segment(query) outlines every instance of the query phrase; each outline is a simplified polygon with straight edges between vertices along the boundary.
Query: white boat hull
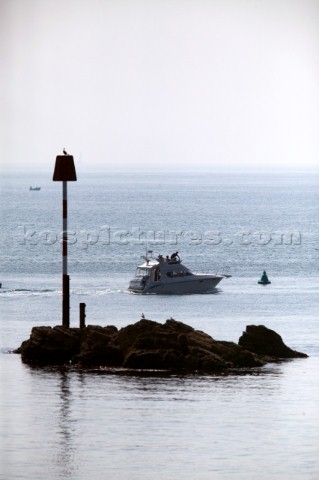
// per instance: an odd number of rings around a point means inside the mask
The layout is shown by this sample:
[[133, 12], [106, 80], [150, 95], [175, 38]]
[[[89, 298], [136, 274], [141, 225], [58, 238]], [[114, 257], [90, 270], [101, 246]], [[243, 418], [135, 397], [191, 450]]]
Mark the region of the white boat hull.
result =
[[151, 282], [145, 285], [135, 279], [130, 282], [129, 290], [135, 293], [150, 294], [191, 294], [210, 293], [214, 291], [219, 282], [225, 277], [217, 275], [193, 275], [179, 279], [175, 279], [171, 281], [165, 280], [165, 283], [160, 281], [156, 282]]

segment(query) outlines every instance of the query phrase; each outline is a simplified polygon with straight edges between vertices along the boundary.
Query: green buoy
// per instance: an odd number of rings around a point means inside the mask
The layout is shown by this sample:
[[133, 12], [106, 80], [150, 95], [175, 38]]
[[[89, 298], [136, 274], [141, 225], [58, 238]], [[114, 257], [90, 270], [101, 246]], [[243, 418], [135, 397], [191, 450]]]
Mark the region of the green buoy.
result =
[[267, 284], [271, 284], [271, 280], [270, 282], [266, 273], [266, 271], [263, 271], [262, 277], [261, 278], [258, 282], [258, 284], [267, 285]]

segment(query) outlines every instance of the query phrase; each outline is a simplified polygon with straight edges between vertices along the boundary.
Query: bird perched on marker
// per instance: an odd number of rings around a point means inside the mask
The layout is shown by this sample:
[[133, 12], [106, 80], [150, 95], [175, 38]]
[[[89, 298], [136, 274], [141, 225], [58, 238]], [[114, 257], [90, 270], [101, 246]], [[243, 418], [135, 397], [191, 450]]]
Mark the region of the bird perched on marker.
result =
[[65, 149], [64, 147], [63, 152], [63, 154], [65, 155], [69, 155], [68, 154]]
[[145, 319], [145, 316], [143, 312], [141, 315], [142, 320], [143, 319]]

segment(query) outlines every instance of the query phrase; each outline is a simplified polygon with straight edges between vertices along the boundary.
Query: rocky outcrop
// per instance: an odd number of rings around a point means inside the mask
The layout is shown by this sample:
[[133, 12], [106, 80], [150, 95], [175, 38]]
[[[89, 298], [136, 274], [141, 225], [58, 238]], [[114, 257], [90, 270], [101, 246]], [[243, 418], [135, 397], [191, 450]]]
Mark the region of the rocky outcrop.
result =
[[171, 319], [162, 324], [149, 320], [143, 319], [138, 322], [118, 330], [115, 326], [100, 327], [90, 325], [82, 329], [60, 327], [33, 327], [29, 341], [25, 341], [14, 353], [21, 353], [23, 362], [41, 365], [70, 363], [83, 367], [101, 366], [145, 370], [144, 369], [186, 372], [218, 372], [232, 368], [257, 367], [264, 365], [267, 361], [276, 361], [280, 358], [293, 358], [307, 355], [295, 352], [285, 345], [279, 335], [263, 326], [248, 326], [240, 340], [239, 344], [223, 341], [217, 341], [207, 334], [181, 322]]
[[67, 362], [80, 350], [81, 344], [81, 331], [77, 328], [70, 329], [62, 326], [57, 326], [53, 328], [46, 326], [32, 328], [30, 339], [23, 342], [20, 348], [15, 353], [22, 353], [22, 358], [25, 358], [27, 362], [36, 362], [46, 364], [62, 364]]
[[262, 325], [258, 326], [252, 325], [248, 325], [239, 340], [239, 345], [246, 349], [259, 355], [279, 358], [283, 359], [292, 358], [304, 358], [308, 356], [303, 353], [295, 351], [285, 345], [280, 335], [274, 331]]

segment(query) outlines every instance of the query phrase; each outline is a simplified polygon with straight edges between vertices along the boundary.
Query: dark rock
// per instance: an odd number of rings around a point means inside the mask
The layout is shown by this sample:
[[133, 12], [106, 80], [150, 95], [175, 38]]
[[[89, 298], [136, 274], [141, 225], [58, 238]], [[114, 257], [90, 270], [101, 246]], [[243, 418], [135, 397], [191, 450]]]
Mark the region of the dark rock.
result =
[[184, 355], [180, 352], [177, 350], [170, 349], [164, 353], [164, 364], [166, 369], [173, 370], [181, 370], [183, 367]]
[[122, 328], [114, 338], [111, 343], [119, 347], [123, 352], [125, 356], [128, 351], [135, 343], [137, 339], [141, 336], [145, 338], [146, 335], [151, 335], [148, 341], [152, 342], [152, 333], [160, 324], [154, 321], [144, 319], [134, 324], [129, 325], [126, 327]]
[[239, 368], [250, 368], [263, 366], [267, 361], [252, 352], [248, 351], [241, 346], [233, 342], [219, 341], [217, 346], [214, 346], [215, 351], [217, 349], [226, 361], [231, 362], [234, 367]]
[[112, 327], [104, 327], [92, 325], [88, 325], [85, 330], [85, 343], [89, 345], [103, 344], [104, 345], [108, 343], [117, 331], [117, 329], [114, 331]]
[[232, 366], [231, 364], [223, 360], [218, 356], [212, 353], [208, 353], [210, 354], [206, 354], [201, 358], [201, 362], [199, 370], [201, 370], [205, 372], [216, 372], [224, 370]]
[[178, 333], [176, 334], [186, 333], [186, 334], [194, 331], [194, 328], [179, 321], [177, 321], [173, 319], [168, 319], [165, 323], [161, 328], [166, 331], [173, 332]]
[[120, 367], [130, 369], [151, 369], [184, 372], [203, 372], [212, 373], [233, 368], [249, 368], [262, 366], [268, 361], [273, 361], [277, 358], [291, 358], [295, 356], [307, 356], [293, 351], [283, 343], [279, 335], [263, 326], [259, 327], [249, 326], [240, 340], [239, 345], [232, 342], [218, 341], [207, 334], [182, 323], [171, 319], [162, 324], [147, 319], [143, 319], [138, 322], [118, 330], [112, 326], [104, 327], [90, 325], [83, 329], [59, 327], [36, 327], [32, 329], [30, 339], [22, 343], [16, 353], [21, 353], [23, 361], [30, 363], [47, 364], [55, 364], [68, 363], [84, 367], [97, 366]]
[[80, 353], [77, 353], [72, 359], [73, 362], [82, 364], [83, 365], [106, 365], [108, 354], [112, 359], [112, 366], [118, 365], [118, 361], [114, 363], [114, 355], [109, 355], [110, 349], [109, 344], [115, 332], [106, 327], [88, 325], [85, 329], [82, 330], [83, 338], [80, 348]]
[[31, 334], [30, 339], [22, 343], [20, 348], [23, 361], [45, 364], [62, 364], [69, 361], [79, 350], [81, 341], [81, 333], [80, 329], [71, 329], [61, 326], [57, 326], [53, 328], [49, 327], [33, 327]]
[[166, 353], [162, 351], [153, 351], [155, 350], [149, 351], [139, 350], [137, 351], [133, 351], [128, 354], [124, 362], [123, 366], [124, 368], [141, 369], [150, 369], [165, 370], [167, 369], [164, 358]]
[[270, 357], [281, 358], [307, 358], [306, 354], [295, 351], [285, 345], [280, 335], [274, 331], [262, 325], [259, 326], [251, 325], [246, 326], [246, 330], [239, 339], [239, 344], [247, 350], [256, 354]]
[[95, 366], [121, 367], [124, 360], [124, 356], [120, 348], [112, 345], [107, 344], [106, 346], [100, 345], [92, 345], [91, 348], [81, 348], [81, 353], [72, 358], [72, 362], [76, 364], [80, 365], [84, 367]]
[[226, 369], [230, 366], [222, 357], [214, 354], [205, 349], [199, 347], [189, 346], [189, 352], [185, 359], [185, 369], [202, 371], [207, 373], [216, 371], [220, 371]]

